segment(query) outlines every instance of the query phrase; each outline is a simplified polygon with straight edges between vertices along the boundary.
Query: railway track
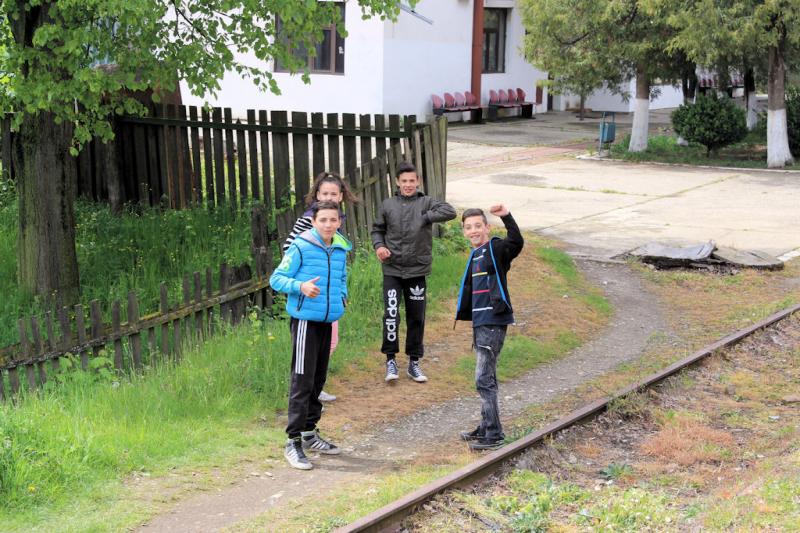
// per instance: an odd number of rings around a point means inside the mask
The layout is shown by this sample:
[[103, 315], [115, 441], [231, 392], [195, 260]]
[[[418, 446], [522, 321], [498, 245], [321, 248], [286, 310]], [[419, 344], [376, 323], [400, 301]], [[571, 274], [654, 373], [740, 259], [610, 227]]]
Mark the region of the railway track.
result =
[[401, 498], [346, 526], [337, 529], [336, 533], [377, 532], [384, 531], [398, 525], [403, 519], [412, 514], [417, 507], [447, 490], [466, 487], [494, 473], [505, 463], [540, 442], [544, 439], [603, 411], [613, 402], [628, 395], [648, 388], [708, 357], [720, 349], [731, 347], [754, 333], [770, 326], [800, 311], [800, 303], [778, 312], [753, 325], [730, 334], [678, 361], [628, 386], [609, 396], [591, 402], [538, 430], [496, 451]]

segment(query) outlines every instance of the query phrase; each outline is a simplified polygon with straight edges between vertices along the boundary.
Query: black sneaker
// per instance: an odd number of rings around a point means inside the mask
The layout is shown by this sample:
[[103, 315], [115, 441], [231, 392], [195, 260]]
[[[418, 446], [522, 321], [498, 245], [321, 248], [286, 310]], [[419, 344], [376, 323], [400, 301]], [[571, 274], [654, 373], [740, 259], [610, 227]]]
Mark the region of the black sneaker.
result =
[[302, 447], [304, 450], [313, 451], [329, 455], [337, 455], [341, 453], [341, 449], [332, 443], [326, 440], [319, 435], [318, 429], [306, 432], [301, 432], [302, 442]]
[[290, 465], [294, 468], [304, 470], [309, 470], [314, 468], [304, 453], [300, 437], [297, 438], [291, 438], [287, 440], [284, 452], [284, 456]]
[[416, 382], [427, 382], [428, 378], [424, 374], [419, 364], [419, 361], [410, 361], [408, 368], [407, 373], [410, 378]]
[[399, 377], [398, 368], [395, 359], [389, 359], [386, 363], [386, 372], [385, 381], [387, 382], [397, 380]]
[[470, 448], [474, 450], [494, 450], [499, 448], [503, 446], [505, 442], [504, 438], [491, 438], [481, 437], [476, 440], [469, 443]]
[[476, 441], [480, 439], [484, 436], [481, 432], [479, 427], [474, 430], [470, 432], [464, 431], [460, 432], [460, 436], [462, 440], [467, 442]]

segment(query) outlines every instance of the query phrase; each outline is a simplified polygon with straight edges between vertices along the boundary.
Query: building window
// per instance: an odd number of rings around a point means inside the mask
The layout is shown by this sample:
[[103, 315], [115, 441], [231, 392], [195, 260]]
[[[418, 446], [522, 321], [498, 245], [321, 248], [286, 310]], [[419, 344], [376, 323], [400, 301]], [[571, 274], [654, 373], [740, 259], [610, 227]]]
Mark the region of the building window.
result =
[[[310, 73], [344, 73], [345, 43], [344, 37], [337, 32], [335, 23], [322, 27], [323, 39], [316, 45], [315, 56], [311, 57], [306, 47], [301, 44], [296, 46], [292, 51], [295, 57], [306, 62]], [[340, 11], [340, 19], [344, 24], [345, 18], [345, 2], [335, 2]], [[287, 68], [276, 60], [274, 69], [279, 72], [288, 72]], [[276, 24], [277, 34], [281, 35], [282, 24], [279, 17]]]
[[507, 15], [509, 10], [497, 8], [484, 8], [484, 27], [483, 32], [484, 36], [483, 47], [483, 73], [499, 73], [505, 71], [505, 54], [506, 32]]

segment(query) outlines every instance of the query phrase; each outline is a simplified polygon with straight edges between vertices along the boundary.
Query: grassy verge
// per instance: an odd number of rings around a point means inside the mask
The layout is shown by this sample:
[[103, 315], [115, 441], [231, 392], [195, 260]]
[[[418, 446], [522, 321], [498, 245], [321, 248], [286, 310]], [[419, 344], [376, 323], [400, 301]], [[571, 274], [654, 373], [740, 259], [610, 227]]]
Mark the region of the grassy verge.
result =
[[[120, 529], [136, 523], [154, 510], [146, 504], [119, 506], [130, 494], [125, 482], [143, 477], [159, 477], [178, 471], [203, 471], [253, 456], [275, 455], [284, 436], [278, 416], [286, 405], [291, 340], [285, 320], [259, 320], [254, 313], [244, 326], [227, 330], [202, 345], [186, 351], [180, 364], [157, 366], [130, 380], [112, 373], [106, 353], [93, 360], [94, 372], [74, 371], [65, 363], [63, 372], [50, 381], [41, 394], [22, 398], [15, 407], [4, 403], [0, 409], [0, 522], [5, 530], [79, 531]], [[333, 375], [365, 358], [380, 334], [380, 321], [374, 319], [382, 313], [380, 266], [371, 253], [362, 250], [352, 267], [349, 285], [351, 305], [342, 324], [340, 347], [330, 369]], [[453, 296], [453, 282], [462, 272], [464, 242], [453, 238], [454, 230], [446, 229], [446, 238], [436, 242], [438, 257], [428, 285], [432, 301], [439, 302]], [[431, 318], [442, 312], [442, 305], [432, 305]], [[97, 493], [104, 494], [104, 502], [94, 502]]]
[[627, 148], [631, 137], [627, 136], [618, 142], [611, 145], [611, 157], [626, 161], [637, 162], [656, 162], [676, 164], [718, 166], [748, 168], [767, 168], [766, 161], [766, 141], [755, 133], [751, 133], [744, 141], [721, 149], [717, 154], [710, 157], [706, 157], [706, 148], [700, 144], [691, 143], [687, 146], [678, 145], [674, 136], [670, 135], [656, 135], [649, 137], [647, 150], [640, 152], [629, 152]]

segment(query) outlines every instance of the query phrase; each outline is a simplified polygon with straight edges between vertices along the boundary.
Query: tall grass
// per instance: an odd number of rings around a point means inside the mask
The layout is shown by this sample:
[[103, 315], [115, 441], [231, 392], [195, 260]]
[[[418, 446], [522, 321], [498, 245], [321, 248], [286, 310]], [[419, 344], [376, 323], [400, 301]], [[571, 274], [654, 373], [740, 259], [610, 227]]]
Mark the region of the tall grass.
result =
[[[182, 276], [211, 267], [216, 271], [222, 260], [236, 265], [250, 259], [250, 224], [247, 212], [223, 208], [213, 210], [199, 209], [158, 211], [150, 208], [139, 210], [130, 209], [119, 216], [113, 215], [107, 206], [78, 200], [75, 205], [76, 233], [76, 247], [81, 283], [81, 300], [84, 304], [96, 298], [106, 305], [115, 299], [126, 300], [128, 291], [134, 290], [139, 298], [141, 314], [157, 310], [160, 282], [167, 282], [174, 300], [179, 296]], [[16, 319], [38, 313], [43, 309], [33, 297], [20, 291], [16, 281], [16, 247], [18, 216], [17, 202], [13, 195], [0, 193], [0, 250], [0, 290], [4, 296], [0, 304], [0, 347], [17, 341]]]

